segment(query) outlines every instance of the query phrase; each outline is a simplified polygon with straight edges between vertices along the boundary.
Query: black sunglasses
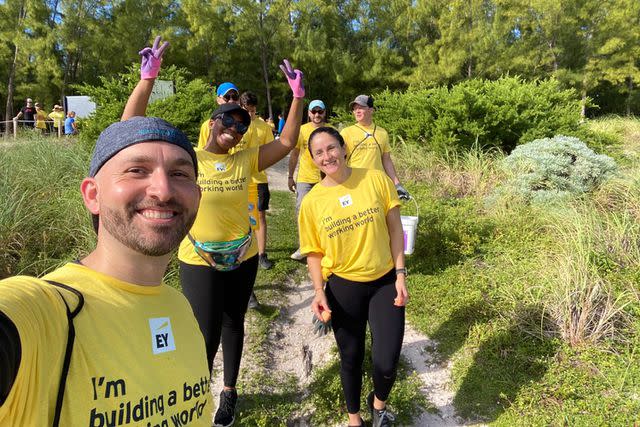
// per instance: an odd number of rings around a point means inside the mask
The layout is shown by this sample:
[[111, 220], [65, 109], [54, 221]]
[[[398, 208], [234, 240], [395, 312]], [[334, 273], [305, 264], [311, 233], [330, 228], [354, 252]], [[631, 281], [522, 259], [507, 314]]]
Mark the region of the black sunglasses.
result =
[[239, 99], [239, 95], [235, 92], [231, 92], [224, 95], [223, 96], [224, 100], [228, 102], [231, 100], [236, 101]]
[[227, 128], [235, 127], [236, 132], [240, 134], [244, 134], [248, 131], [248, 126], [241, 121], [236, 121], [232, 116], [223, 114], [218, 117], [221, 121], [224, 127]]
[[321, 109], [312, 109], [311, 112], [313, 114], [323, 114], [325, 110]]

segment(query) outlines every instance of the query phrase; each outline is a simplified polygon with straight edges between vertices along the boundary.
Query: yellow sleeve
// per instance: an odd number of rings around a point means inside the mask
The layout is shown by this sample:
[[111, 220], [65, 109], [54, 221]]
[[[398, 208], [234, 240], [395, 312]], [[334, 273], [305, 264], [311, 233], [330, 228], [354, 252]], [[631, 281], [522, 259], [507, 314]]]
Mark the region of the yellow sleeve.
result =
[[321, 247], [318, 233], [316, 227], [317, 217], [313, 214], [313, 210], [308, 195], [302, 201], [298, 218], [298, 226], [300, 238], [300, 250], [301, 254], [316, 253], [324, 254], [324, 251]]
[[383, 153], [387, 153], [391, 151], [388, 132], [385, 130], [383, 128], [379, 139], [380, 140], [381, 148]]
[[201, 149], [205, 147], [210, 134], [209, 119], [206, 120], [206, 121], [201, 124], [197, 147]]

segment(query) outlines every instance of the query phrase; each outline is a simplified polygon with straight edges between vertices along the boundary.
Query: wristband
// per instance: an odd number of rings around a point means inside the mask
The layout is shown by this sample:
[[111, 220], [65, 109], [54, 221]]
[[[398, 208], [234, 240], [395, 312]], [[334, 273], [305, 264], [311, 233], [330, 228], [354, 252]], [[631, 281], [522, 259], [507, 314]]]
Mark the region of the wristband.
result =
[[404, 268], [399, 268], [395, 269], [395, 271], [396, 275], [400, 274], [404, 274], [406, 277], [408, 274], [407, 269], [403, 267]]

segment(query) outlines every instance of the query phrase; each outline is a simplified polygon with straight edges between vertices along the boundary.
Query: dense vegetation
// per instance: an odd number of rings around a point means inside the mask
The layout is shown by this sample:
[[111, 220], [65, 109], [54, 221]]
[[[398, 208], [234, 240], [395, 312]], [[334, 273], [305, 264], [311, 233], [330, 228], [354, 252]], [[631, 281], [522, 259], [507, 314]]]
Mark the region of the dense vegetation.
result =
[[601, 109], [592, 112], [638, 113], [640, 104], [637, 87], [640, 76], [640, 3], [636, 0], [340, 0], [336, 1], [316, 0], [216, 0], [205, 2], [193, 0], [8, 0], [0, 2], [0, 99], [9, 118], [28, 96], [44, 103], [46, 109], [61, 101], [62, 96], [82, 92], [75, 85], [94, 84], [125, 71], [131, 62], [137, 62], [137, 51], [159, 33], [173, 43], [164, 63], [188, 69], [193, 77], [214, 85], [230, 80], [259, 94], [263, 116], [273, 115], [286, 106], [288, 91], [276, 66], [284, 56], [305, 71], [309, 99], [323, 98], [331, 108], [345, 107], [355, 94], [449, 85], [473, 78], [496, 79], [510, 74], [528, 80], [556, 78], [563, 88], [574, 88], [586, 108], [590, 96]]

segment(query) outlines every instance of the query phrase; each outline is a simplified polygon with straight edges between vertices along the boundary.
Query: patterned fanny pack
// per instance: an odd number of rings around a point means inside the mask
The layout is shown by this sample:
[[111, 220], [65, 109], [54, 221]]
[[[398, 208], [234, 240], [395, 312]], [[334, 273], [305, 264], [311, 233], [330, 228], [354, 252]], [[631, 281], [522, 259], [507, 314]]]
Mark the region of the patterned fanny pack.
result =
[[215, 241], [203, 242], [197, 241], [189, 233], [188, 236], [195, 249], [196, 253], [206, 262], [218, 271], [228, 271], [236, 269], [240, 264], [243, 257], [251, 246], [252, 236], [250, 229], [248, 234], [237, 239], [228, 241], [213, 242]]

